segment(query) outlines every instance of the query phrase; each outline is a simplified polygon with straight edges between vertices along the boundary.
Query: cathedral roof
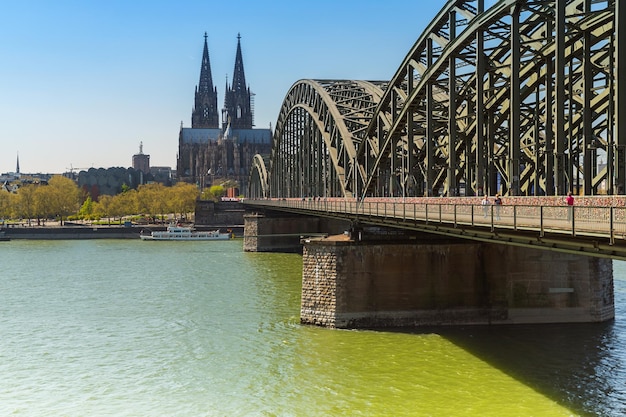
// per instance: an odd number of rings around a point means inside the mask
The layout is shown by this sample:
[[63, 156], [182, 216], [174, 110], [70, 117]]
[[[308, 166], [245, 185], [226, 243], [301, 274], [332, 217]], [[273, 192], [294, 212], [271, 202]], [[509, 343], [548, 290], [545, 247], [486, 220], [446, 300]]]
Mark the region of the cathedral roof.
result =
[[219, 138], [221, 133], [221, 129], [217, 128], [182, 128], [180, 133], [182, 141], [182, 143], [196, 143], [198, 144], [207, 143], [210, 141], [217, 141]]
[[[205, 144], [211, 142], [216, 142], [223, 134], [222, 129], [208, 128], [181, 128], [180, 135], [183, 144]], [[271, 144], [272, 140], [272, 133], [270, 129], [232, 129], [229, 137], [238, 143]]]
[[270, 144], [272, 143], [272, 133], [270, 129], [232, 129], [232, 135], [233, 139], [240, 143], [245, 143]]

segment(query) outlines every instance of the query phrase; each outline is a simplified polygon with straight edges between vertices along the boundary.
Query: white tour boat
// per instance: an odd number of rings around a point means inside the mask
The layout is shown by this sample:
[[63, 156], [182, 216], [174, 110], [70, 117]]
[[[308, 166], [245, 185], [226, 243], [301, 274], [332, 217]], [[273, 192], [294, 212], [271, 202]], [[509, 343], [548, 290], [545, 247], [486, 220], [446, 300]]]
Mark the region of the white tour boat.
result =
[[165, 231], [153, 231], [149, 234], [140, 233], [140, 238], [143, 240], [158, 240], [181, 241], [195, 241], [218, 240], [226, 240], [231, 238], [231, 233], [222, 233], [218, 230], [206, 231], [198, 231], [191, 227], [176, 225], [169, 225]]

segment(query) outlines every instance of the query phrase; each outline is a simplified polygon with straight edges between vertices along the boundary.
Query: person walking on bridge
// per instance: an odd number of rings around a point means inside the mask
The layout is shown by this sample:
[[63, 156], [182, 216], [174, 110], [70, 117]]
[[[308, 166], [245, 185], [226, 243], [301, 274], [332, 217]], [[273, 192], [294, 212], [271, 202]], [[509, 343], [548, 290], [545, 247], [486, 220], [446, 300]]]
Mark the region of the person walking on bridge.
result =
[[571, 192], [568, 192], [566, 199], [566, 203], [568, 207], [568, 221], [571, 221], [573, 216], [574, 197], [573, 196]]
[[486, 219], [489, 213], [489, 207], [491, 203], [488, 196], [486, 194], [481, 202], [481, 203], [483, 210], [483, 217]]
[[496, 194], [494, 202], [496, 215], [496, 220], [500, 220], [500, 211], [502, 203], [502, 198], [501, 200], [500, 194]]

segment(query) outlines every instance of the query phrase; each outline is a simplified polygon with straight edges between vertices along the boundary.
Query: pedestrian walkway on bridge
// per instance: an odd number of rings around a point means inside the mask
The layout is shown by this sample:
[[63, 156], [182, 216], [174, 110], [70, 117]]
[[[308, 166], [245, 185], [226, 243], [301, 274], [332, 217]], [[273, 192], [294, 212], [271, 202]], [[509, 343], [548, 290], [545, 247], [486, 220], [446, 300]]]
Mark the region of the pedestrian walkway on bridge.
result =
[[529, 244], [543, 246], [552, 238], [558, 239], [553, 246], [558, 249], [559, 242], [568, 243], [571, 251], [580, 246], [580, 251], [616, 258], [626, 257], [626, 198], [619, 196], [605, 196], [577, 197], [575, 205], [569, 205], [566, 196], [554, 197], [503, 197], [501, 205], [495, 205], [492, 197], [488, 205], [483, 204], [483, 197], [382, 198], [372, 197], [361, 200], [341, 198], [307, 198], [246, 200], [246, 204], [278, 208], [316, 215], [329, 215], [398, 228], [420, 230], [454, 235], [479, 240], [500, 240], [505, 234], [511, 243], [520, 240]]

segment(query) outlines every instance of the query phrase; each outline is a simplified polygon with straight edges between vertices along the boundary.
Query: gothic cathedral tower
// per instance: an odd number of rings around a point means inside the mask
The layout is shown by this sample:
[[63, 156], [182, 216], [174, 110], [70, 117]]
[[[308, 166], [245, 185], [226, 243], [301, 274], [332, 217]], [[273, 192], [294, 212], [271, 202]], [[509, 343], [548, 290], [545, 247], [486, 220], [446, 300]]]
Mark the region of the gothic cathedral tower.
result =
[[238, 40], [232, 85], [227, 80], [221, 124], [217, 108], [217, 90], [213, 85], [207, 43], [207, 36], [205, 32], [204, 50], [199, 84], [196, 88], [194, 109], [192, 115], [192, 127], [183, 127], [182, 121], [179, 132], [179, 149], [177, 157], [177, 170], [178, 180], [196, 184], [200, 188], [208, 187], [215, 181], [222, 183], [226, 180], [233, 180], [241, 192], [245, 192], [253, 158], [256, 154], [269, 155], [272, 147], [272, 129], [253, 129], [253, 95], [246, 83], [240, 42], [241, 36], [237, 35]]
[[195, 96], [195, 105], [192, 114], [192, 128], [219, 128], [219, 118], [217, 103], [217, 90], [213, 85], [207, 42], [207, 35], [205, 31], [204, 39], [204, 46], [199, 83], [196, 87]]
[[253, 125], [253, 116], [251, 102], [251, 94], [249, 89], [246, 84], [240, 41], [241, 37], [239, 33], [236, 39], [238, 39], [232, 86], [228, 87], [228, 81], [226, 84], [224, 107], [222, 114], [222, 127], [225, 131], [229, 124], [231, 129], [252, 129]]

